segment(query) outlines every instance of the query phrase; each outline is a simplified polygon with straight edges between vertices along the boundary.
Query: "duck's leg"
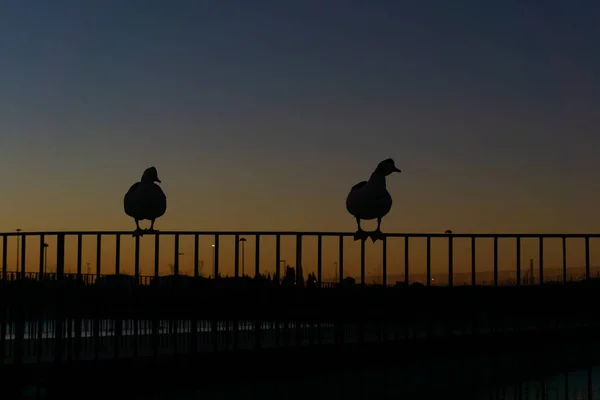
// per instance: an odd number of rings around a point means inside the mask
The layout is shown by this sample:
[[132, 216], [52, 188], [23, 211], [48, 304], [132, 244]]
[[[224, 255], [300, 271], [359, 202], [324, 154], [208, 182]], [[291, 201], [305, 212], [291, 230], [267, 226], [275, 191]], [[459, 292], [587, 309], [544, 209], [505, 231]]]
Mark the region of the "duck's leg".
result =
[[135, 219], [136, 225], [136, 229], [133, 233], [132, 236], [134, 237], [138, 237], [143, 236], [144, 232], [145, 231], [141, 229], [139, 225], [139, 220], [137, 219]]
[[357, 217], [355, 217], [357, 222], [358, 230], [356, 231], [354, 235], [354, 239], [355, 241], [361, 239], [361, 240], [365, 240], [368, 236], [368, 233], [364, 231], [361, 227], [360, 223], [360, 219]]
[[378, 217], [377, 220], [378, 224], [376, 230], [372, 232], [371, 232], [370, 236], [373, 243], [375, 243], [377, 239], [381, 239], [383, 238], [383, 234], [380, 228], [382, 218]]
[[145, 231], [148, 233], [157, 233], [158, 231], [153, 228], [155, 221], [155, 219], [152, 219], [151, 222], [150, 228]]

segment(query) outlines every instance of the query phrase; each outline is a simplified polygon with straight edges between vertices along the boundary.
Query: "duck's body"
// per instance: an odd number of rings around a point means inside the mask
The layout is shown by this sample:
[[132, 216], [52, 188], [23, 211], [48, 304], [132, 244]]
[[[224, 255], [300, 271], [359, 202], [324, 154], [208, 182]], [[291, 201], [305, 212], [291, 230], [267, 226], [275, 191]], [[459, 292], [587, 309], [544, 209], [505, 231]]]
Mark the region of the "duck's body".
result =
[[161, 182], [158, 178], [156, 168], [150, 167], [143, 174], [141, 181], [132, 185], [124, 197], [124, 210], [126, 214], [134, 219], [136, 223], [136, 230], [132, 236], [144, 235], [139, 225], [139, 221], [146, 220], [151, 220], [151, 228], [145, 231], [149, 232], [155, 232], [153, 227], [156, 219], [164, 215], [167, 207], [166, 200], [166, 196], [160, 186], [153, 182]]
[[395, 165], [392, 159], [388, 159], [381, 162], [373, 173], [368, 181], [363, 181], [358, 183], [351, 188], [346, 200], [346, 207], [348, 212], [356, 218], [358, 229], [355, 235], [355, 241], [362, 237], [363, 241], [369, 235], [360, 227], [360, 220], [368, 220], [377, 219], [378, 223], [377, 229], [372, 233], [371, 237], [374, 243], [381, 235], [380, 226], [382, 218], [390, 212], [392, 205], [392, 199], [386, 187], [386, 176], [394, 172], [401, 172]]

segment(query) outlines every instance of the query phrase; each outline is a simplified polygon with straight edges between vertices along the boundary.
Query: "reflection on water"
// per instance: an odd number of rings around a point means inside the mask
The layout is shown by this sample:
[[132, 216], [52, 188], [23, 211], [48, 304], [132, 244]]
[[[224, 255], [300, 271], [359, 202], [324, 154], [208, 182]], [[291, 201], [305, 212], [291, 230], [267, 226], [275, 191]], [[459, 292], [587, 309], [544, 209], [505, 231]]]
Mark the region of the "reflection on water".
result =
[[373, 370], [357, 372], [332, 373], [317, 377], [297, 380], [291, 379], [269, 382], [222, 385], [203, 388], [193, 391], [134, 396], [135, 399], [151, 399], [155, 400], [170, 399], [178, 400], [189, 399], [288, 399], [325, 399], [329, 400], [378, 399], [433, 399], [450, 398], [492, 400], [585, 400], [600, 399], [600, 366], [591, 369], [568, 372], [547, 377], [542, 380], [535, 380], [501, 386], [493, 389], [479, 390], [475, 393], [467, 389], [460, 391], [435, 391], [435, 379], [428, 382], [426, 376], [419, 382], [407, 382], [402, 376], [398, 376], [392, 371]]
[[547, 377], [543, 379], [523, 382], [494, 389], [485, 391], [479, 394], [478, 399], [535, 400], [539, 399], [550, 400], [582, 400], [584, 399], [589, 400], [600, 399], [600, 366], [588, 369], [568, 372]]

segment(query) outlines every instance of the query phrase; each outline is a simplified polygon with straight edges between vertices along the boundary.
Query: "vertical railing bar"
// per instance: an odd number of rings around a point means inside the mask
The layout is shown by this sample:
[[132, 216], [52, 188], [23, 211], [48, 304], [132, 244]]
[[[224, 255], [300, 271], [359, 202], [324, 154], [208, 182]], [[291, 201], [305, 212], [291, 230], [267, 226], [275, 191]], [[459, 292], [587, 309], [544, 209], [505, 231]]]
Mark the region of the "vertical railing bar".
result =
[[136, 235], [134, 245], [134, 273], [136, 285], [140, 285], [140, 237]]
[[[134, 271], [135, 287], [135, 291], [142, 284], [140, 276], [140, 237], [136, 234], [134, 245]], [[136, 312], [136, 316], [133, 320], [133, 354], [134, 358], [138, 356], [138, 343], [139, 337], [138, 328], [138, 324], [141, 320]]]
[[219, 278], [219, 258], [220, 250], [219, 252], [220, 235], [215, 233], [214, 238], [214, 248], [213, 252], [214, 266], [214, 278], [217, 279]]
[[585, 236], [585, 256], [586, 280], [590, 280], [591, 279], [590, 266], [590, 240], [589, 236]]
[[[304, 278], [302, 261], [302, 243], [302, 235], [297, 233], [296, 238], [296, 266], [295, 270], [296, 274], [296, 287], [304, 287], [304, 283], [303, 278]], [[299, 318], [298, 314], [294, 312], [295, 337], [296, 346], [299, 347], [302, 339], [301, 337], [303, 332], [301, 326], [305, 321]]]
[[453, 247], [453, 237], [451, 232], [448, 237], [448, 273], [449, 279], [448, 283], [450, 287], [454, 287], [454, 275], [453, 270], [454, 266]]
[[[155, 310], [153, 310], [152, 317], [152, 354], [155, 358], [158, 357], [159, 343], [159, 331], [160, 317], [163, 315]], [[160, 234], [156, 233], [154, 239], [154, 276], [153, 280], [158, 284], [159, 283], [160, 265]]]
[[404, 265], [405, 283], [408, 287], [409, 283], [409, 236], [405, 236], [404, 239]]
[[499, 268], [498, 261], [498, 237], [494, 235], [493, 242], [493, 260], [494, 286], [499, 286], [498, 275], [498, 266]]
[[338, 255], [339, 261], [338, 265], [339, 271], [339, 287], [341, 288], [343, 287], [344, 271], [344, 265], [343, 267], [344, 259], [344, 244], [343, 239], [344, 241], [344, 237], [343, 235], [339, 235], [339, 251]]
[[360, 251], [360, 266], [361, 282], [360, 287], [365, 289], [366, 285], [366, 281], [365, 283], [366, 278], [365, 263], [365, 240], [361, 240]]
[[516, 285], [519, 286], [521, 285], [521, 237], [517, 235], [516, 240], [516, 252], [517, 272], [516, 270], [517, 276], [517, 280]]
[[473, 287], [477, 284], [476, 277], [476, 238], [475, 236], [471, 236], [471, 283]]
[[255, 272], [254, 276], [257, 277], [260, 275], [260, 235], [256, 233], [255, 240]]
[[322, 235], [318, 235], [317, 238], [317, 287], [320, 288], [322, 287]]
[[160, 236], [159, 234], [155, 234], [154, 256], [154, 278], [157, 279], [159, 278], [160, 268], [160, 256], [159, 258], [160, 252]]
[[297, 233], [296, 238], [296, 279], [297, 285], [301, 285], [305, 282], [302, 281], [303, 277], [302, 258], [302, 235]]
[[115, 235], [116, 244], [115, 257], [116, 257], [115, 262], [115, 273], [116, 275], [120, 275], [120, 258], [121, 240], [121, 236], [118, 232]]
[[96, 280], [97, 282], [101, 275], [101, 266], [102, 244], [102, 236], [99, 232], [96, 237]]
[[[3, 312], [0, 316], [0, 363], [2, 366], [5, 362], [5, 350], [6, 330], [7, 326], [8, 310], [5, 303], [1, 301], [0, 306], [0, 310]], [[6, 235], [2, 235], [2, 241], [3, 245], [2, 250], [2, 280], [0, 283], [0, 288], [4, 288], [7, 283], [7, 251], [8, 253], [7, 245], [8, 241]]]
[[[94, 310], [93, 328], [94, 352], [94, 361], [99, 359], [101, 343], [100, 340], [100, 319], [98, 315], [98, 311]], [[102, 236], [99, 232], [96, 236], [96, 273], [95, 282], [99, 281], [101, 274], [101, 266], [102, 244]]]
[[[82, 321], [80, 317], [80, 305], [76, 303], [72, 305], [74, 306], [76, 311], [75, 313], [75, 317], [73, 320], [74, 324], [75, 336], [75, 344], [74, 355], [75, 359], [79, 359], [81, 351], [82, 345], [82, 330]], [[81, 285], [83, 283], [82, 270], [82, 248], [83, 244], [82, 242], [83, 236], [80, 232], [77, 235], [77, 269], [76, 280], [78, 285]], [[69, 334], [71, 330], [70, 327], [71, 325], [69, 323]], [[68, 347], [71, 349], [71, 346]]]
[[39, 269], [39, 274], [38, 281], [40, 281], [44, 280], [45, 266], [44, 261], [45, 263], [45, 236], [44, 234], [40, 234], [40, 248]]
[[234, 276], [235, 278], [239, 278], [239, 267], [240, 261], [239, 254], [240, 240], [240, 236], [239, 234], [235, 234], [234, 239]]
[[[59, 290], [55, 323], [56, 328], [55, 331], [55, 363], [59, 365], [63, 362], [64, 342], [64, 337], [63, 333], [64, 323], [64, 292]], [[64, 257], [65, 235], [61, 233], [57, 237], [57, 255], [56, 276], [57, 282], [63, 282], [64, 276]]]
[[3, 244], [2, 261], [2, 280], [5, 285], [7, 280], [8, 274], [7, 256], [8, 252], [8, 239], [7, 235], [3, 235], [3, 241], [2, 239]]
[[544, 262], [543, 257], [544, 259], [543, 248], [543, 244], [544, 238], [543, 236], [539, 236], [538, 241], [539, 239], [539, 284], [543, 286], [544, 280], [543, 270], [544, 268]]
[[431, 286], [431, 237], [427, 235], [426, 242], [426, 286]]
[[[114, 339], [114, 350], [113, 354], [115, 359], [119, 359], [121, 341], [122, 327], [122, 321], [119, 316], [114, 314], [114, 310], [111, 310], [113, 313], [111, 318], [114, 323], [115, 328]], [[115, 241], [116, 248], [115, 253], [115, 275], [120, 275], [120, 268], [121, 246], [121, 234], [117, 233], [115, 235]]]
[[180, 275], [179, 274], [179, 243], [180, 239], [179, 234], [175, 234], [174, 237], [174, 267], [173, 274], [176, 276]]
[[281, 235], [277, 233], [276, 238], [275, 249], [276, 255], [275, 253], [276, 279], [277, 285], [281, 285], [281, 273], [280, 269], [281, 261]]
[[194, 277], [198, 277], [199, 275], [199, 234], [197, 233], [195, 234], [194, 235]]
[[82, 282], [82, 244], [83, 246], [82, 239], [83, 236], [80, 232], [77, 236], [77, 276], [76, 278], [78, 282]]
[[21, 249], [20, 247], [21, 253], [21, 279], [25, 279], [26, 267], [26, 236], [23, 234], [21, 234]]
[[387, 286], [387, 236], [384, 236], [382, 239], [382, 285], [385, 289]]
[[563, 279], [563, 283], [567, 283], [567, 253], [566, 238], [564, 235], [562, 238], [562, 259]]
[[[25, 353], [25, 341], [24, 337], [27, 321], [27, 311], [24, 304], [18, 304], [16, 309], [13, 307], [14, 319], [13, 317], [15, 328], [14, 353], [14, 364], [18, 365], [22, 364]], [[26, 275], [26, 262], [25, 258], [26, 250], [26, 236], [21, 233], [21, 248], [20, 246], [21, 253], [20, 279], [25, 279]]]

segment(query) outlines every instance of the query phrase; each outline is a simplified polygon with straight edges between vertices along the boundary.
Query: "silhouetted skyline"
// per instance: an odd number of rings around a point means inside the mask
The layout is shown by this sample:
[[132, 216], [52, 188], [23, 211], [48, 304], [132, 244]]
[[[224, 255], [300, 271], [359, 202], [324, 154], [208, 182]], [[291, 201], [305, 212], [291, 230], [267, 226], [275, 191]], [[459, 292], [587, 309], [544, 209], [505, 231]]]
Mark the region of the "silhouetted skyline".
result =
[[435, 1], [424, 3], [313, 1], [306, 2], [240, 1], [182, 2], [170, 6], [158, 1], [136, 2], [4, 2], [0, 9], [0, 34], [3, 38], [0, 91], [2, 145], [0, 151], [2, 230], [129, 229], [132, 221], [122, 211], [122, 195], [149, 164], [158, 167], [170, 207], [160, 223], [160, 230], [355, 230], [355, 221], [345, 210], [344, 199], [353, 183], [368, 178], [379, 160], [392, 156], [404, 172], [387, 185], [395, 204], [385, 221], [384, 232], [570, 232], [597, 231], [600, 214], [598, 135], [600, 88], [594, 72], [600, 69], [598, 19], [600, 6], [587, 2], [528, 4], [514, 1], [487, 3]]

